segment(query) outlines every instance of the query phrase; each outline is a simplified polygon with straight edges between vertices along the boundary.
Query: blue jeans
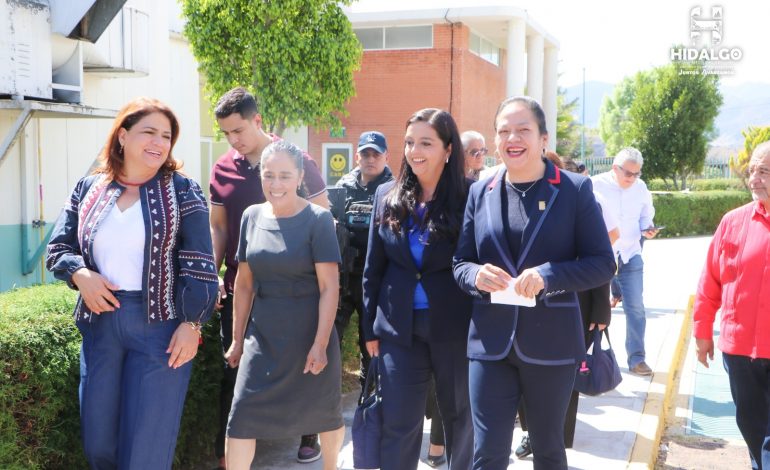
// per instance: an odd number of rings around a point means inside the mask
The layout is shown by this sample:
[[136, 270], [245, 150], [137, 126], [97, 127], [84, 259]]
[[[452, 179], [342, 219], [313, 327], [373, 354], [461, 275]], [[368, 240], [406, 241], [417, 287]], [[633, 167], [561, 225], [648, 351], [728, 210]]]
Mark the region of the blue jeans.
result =
[[752, 468], [756, 470], [766, 469], [770, 470], [770, 359], [759, 358], [755, 359], [745, 356], [728, 354], [723, 352], [723, 364], [728, 374], [731, 392], [736, 408], [736, 423], [748, 447]]
[[618, 268], [617, 279], [621, 289], [623, 310], [626, 316], [626, 337], [625, 346], [627, 354], [628, 367], [632, 368], [645, 360], [645, 349], [644, 342], [646, 323], [646, 315], [643, 300], [643, 275], [644, 263], [640, 254], [631, 258], [627, 263], [623, 263], [622, 259], [618, 259]]
[[91, 469], [152, 469], [171, 469], [186, 392], [192, 368], [192, 361], [177, 369], [169, 368], [166, 350], [173, 334], [179, 324], [178, 320], [148, 323], [142, 304], [142, 292], [115, 292], [121, 305], [119, 309], [96, 316], [91, 323], [79, 322], [78, 327], [83, 338], [81, 352], [79, 397], [80, 401], [81, 433], [85, 455]]

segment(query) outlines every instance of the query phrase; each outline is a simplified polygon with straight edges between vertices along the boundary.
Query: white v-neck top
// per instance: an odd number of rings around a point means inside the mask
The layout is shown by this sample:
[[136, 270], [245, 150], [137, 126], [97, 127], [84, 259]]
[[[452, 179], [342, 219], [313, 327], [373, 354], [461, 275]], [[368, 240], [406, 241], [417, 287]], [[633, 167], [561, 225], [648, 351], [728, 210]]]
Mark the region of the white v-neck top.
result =
[[93, 256], [100, 274], [121, 290], [137, 291], [142, 289], [142, 277], [145, 249], [145, 229], [141, 205], [142, 201], [138, 200], [123, 212], [117, 206], [113, 206], [100, 225], [94, 237], [93, 248]]

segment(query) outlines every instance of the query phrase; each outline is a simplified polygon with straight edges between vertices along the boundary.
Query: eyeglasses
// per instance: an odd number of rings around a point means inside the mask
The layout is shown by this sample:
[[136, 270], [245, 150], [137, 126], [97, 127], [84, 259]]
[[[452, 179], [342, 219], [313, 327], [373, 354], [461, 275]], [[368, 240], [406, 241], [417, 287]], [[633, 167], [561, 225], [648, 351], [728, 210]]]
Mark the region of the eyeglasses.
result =
[[625, 169], [621, 166], [617, 166], [617, 167], [623, 174], [626, 178], [637, 178], [641, 177], [642, 173], [641, 171], [636, 172], [632, 172]]
[[476, 149], [468, 150], [469, 155], [470, 155], [475, 158], [475, 157], [484, 156], [487, 154], [488, 149], [486, 148], [479, 148], [481, 149]]

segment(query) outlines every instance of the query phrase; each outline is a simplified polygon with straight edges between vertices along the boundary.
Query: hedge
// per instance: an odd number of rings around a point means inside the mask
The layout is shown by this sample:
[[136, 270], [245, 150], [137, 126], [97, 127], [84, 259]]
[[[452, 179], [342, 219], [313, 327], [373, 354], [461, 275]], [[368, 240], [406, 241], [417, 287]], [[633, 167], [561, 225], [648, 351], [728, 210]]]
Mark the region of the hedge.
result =
[[[78, 398], [80, 335], [71, 317], [76, 294], [62, 283], [14, 290], [0, 295], [0, 468], [9, 470], [86, 468], [80, 444]], [[176, 453], [176, 467], [189, 469], [211, 458], [218, 414], [218, 392], [222, 371], [221, 352], [219, 344], [218, 321], [212, 320], [204, 328], [204, 344], [196, 358], [185, 407]]]
[[[688, 188], [692, 191], [706, 191], [721, 190], [748, 191], [742, 180], [738, 178], [711, 178], [709, 179], [696, 179], [688, 182]], [[674, 190], [670, 183], [667, 186], [665, 181], [661, 179], [653, 179], [646, 182], [648, 189], [652, 191], [665, 191]]]
[[653, 203], [655, 210], [655, 224], [667, 226], [658, 236], [664, 238], [701, 235], [712, 235], [724, 214], [730, 210], [745, 204], [751, 200], [750, 193], [743, 191], [703, 191], [686, 193], [678, 192], [653, 192]]

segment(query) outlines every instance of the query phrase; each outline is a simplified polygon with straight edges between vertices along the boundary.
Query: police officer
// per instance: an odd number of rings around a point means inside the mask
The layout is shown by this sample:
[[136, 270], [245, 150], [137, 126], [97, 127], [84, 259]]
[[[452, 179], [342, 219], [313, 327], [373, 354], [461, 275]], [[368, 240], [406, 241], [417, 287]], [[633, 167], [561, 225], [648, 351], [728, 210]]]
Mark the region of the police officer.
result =
[[[354, 311], [359, 312], [358, 344], [361, 355], [361, 382], [363, 386], [370, 361], [360, 324], [361, 314], [363, 310], [362, 289], [362, 276], [366, 255], [369, 221], [374, 195], [378, 186], [393, 179], [392, 171], [386, 166], [388, 156], [385, 135], [376, 131], [368, 131], [361, 134], [355, 156], [357, 167], [340, 179], [335, 186], [346, 189], [345, 206], [345, 226], [351, 233], [350, 241], [351, 253], [353, 257], [352, 266], [348, 266], [349, 272], [342, 275], [348, 275], [348, 282], [343, 284], [335, 322], [335, 327], [340, 341]], [[343, 263], [345, 257], [343, 252]]]

